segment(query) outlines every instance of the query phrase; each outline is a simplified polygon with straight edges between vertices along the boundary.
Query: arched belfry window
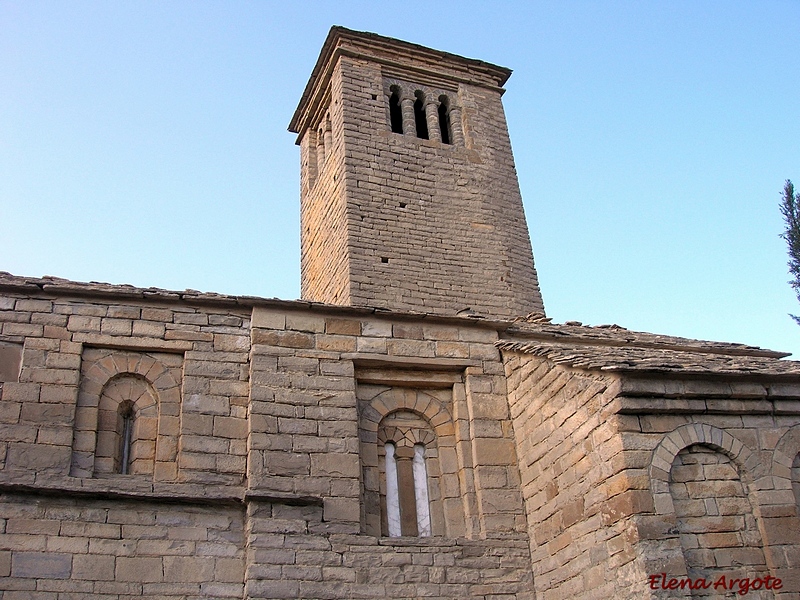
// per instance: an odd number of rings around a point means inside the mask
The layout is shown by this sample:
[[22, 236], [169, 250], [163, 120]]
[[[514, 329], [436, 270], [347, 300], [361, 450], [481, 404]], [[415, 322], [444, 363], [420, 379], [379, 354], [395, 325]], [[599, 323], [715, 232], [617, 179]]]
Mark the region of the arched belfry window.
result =
[[399, 87], [395, 85], [390, 88], [392, 92], [389, 98], [390, 126], [392, 132], [402, 134], [403, 132], [403, 122], [402, 111], [400, 101]]
[[439, 97], [438, 115], [439, 117], [439, 124], [442, 142], [446, 144], [451, 144], [452, 142], [451, 130], [449, 114], [449, 99], [444, 94]]
[[417, 137], [421, 139], [429, 139], [429, 135], [425, 111], [425, 103], [424, 94], [420, 91], [415, 91], [415, 97], [416, 99], [413, 106], [414, 108], [414, 115]]

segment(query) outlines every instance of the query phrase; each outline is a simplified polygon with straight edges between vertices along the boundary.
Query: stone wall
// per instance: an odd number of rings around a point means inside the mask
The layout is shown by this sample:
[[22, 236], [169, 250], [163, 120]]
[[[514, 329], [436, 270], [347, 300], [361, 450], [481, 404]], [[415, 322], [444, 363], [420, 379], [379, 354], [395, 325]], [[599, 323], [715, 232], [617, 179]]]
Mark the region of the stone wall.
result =
[[[543, 310], [499, 87], [509, 73], [497, 66], [480, 73], [468, 59], [435, 59], [401, 47], [391, 50], [385, 43], [354, 32], [340, 33], [334, 29], [330, 37], [346, 49], [330, 57], [323, 53], [317, 68], [321, 71], [298, 109], [306, 121], [293, 120], [302, 147], [303, 298], [327, 302], [451, 314], [467, 309], [486, 316], [507, 317]], [[413, 125], [404, 124], [405, 133], [392, 133], [389, 120], [390, 83], [401, 89], [406, 120], [413, 119], [414, 92], [423, 93], [433, 115], [445, 96], [453, 133], [451, 143], [417, 137]], [[334, 160], [319, 164], [310, 148], [330, 121]]]
[[741, 377], [663, 378], [633, 372], [612, 374], [560, 366], [544, 358], [510, 352], [505, 355], [509, 386], [509, 397], [519, 453], [522, 484], [528, 518], [535, 587], [539, 598], [667, 598], [723, 595], [720, 589], [651, 589], [649, 576], [664, 573], [669, 578], [706, 581], [781, 578], [782, 588], [747, 590], [750, 598], [794, 598], [800, 590], [800, 521], [795, 493], [797, 456], [800, 452], [800, 386]]
[[[404, 316], [377, 315], [371, 310], [340, 308], [107, 286], [80, 286], [57, 281], [15, 279], [0, 295], [0, 343], [22, 349], [19, 369], [10, 368], [0, 389], [0, 464], [0, 591], [3, 598], [51, 599], [66, 594], [108, 598], [376, 598], [532, 598], [530, 563], [514, 442], [495, 327], [464, 318], [424, 322]], [[431, 510], [439, 515], [431, 537], [387, 537], [380, 529], [380, 488], [369, 488], [381, 442], [375, 432], [384, 416], [412, 411], [434, 437], [426, 438]], [[128, 473], [120, 472], [121, 421], [126, 405], [134, 416]]]
[[211, 507], [187, 504], [182, 505], [124, 500], [106, 501], [83, 497], [70, 499], [4, 493], [0, 498], [0, 583], [0, 596], [5, 600], [52, 600], [56, 598], [90, 598], [98, 600], [125, 598], [242, 598], [244, 578], [243, 512], [240, 507], [224, 505]]
[[350, 259], [346, 187], [347, 183], [343, 175], [345, 156], [344, 141], [344, 126], [341, 102], [331, 103], [330, 96], [332, 92], [340, 96], [343, 83], [341, 71], [338, 67], [334, 72], [325, 95], [326, 100], [315, 116], [310, 128], [304, 131], [298, 139], [301, 151], [301, 196], [300, 200], [301, 236], [301, 297], [333, 304], [346, 305], [351, 304]]
[[648, 492], [635, 490], [632, 481], [646, 473], [646, 453], [624, 453], [617, 432], [620, 423], [608, 405], [614, 396], [614, 380], [608, 377], [562, 370], [546, 360], [509, 353], [505, 358], [509, 389], [509, 400], [520, 459], [521, 484], [527, 512], [535, 588], [539, 599], [550, 600], [571, 597], [599, 600], [603, 598], [646, 598], [646, 574], [635, 563], [636, 555], [632, 544], [630, 515], [653, 506]]

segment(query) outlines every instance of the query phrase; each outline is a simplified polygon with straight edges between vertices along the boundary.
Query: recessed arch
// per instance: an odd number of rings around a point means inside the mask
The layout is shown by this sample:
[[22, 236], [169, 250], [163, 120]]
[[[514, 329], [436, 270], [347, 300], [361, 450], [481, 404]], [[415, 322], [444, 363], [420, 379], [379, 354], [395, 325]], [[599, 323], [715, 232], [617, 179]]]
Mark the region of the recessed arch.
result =
[[[417, 522], [417, 529], [406, 527], [404, 535], [425, 535], [458, 537], [464, 534], [465, 525], [453, 420], [447, 402], [452, 399], [452, 389], [426, 390], [404, 387], [365, 386], [359, 386], [359, 406], [360, 449], [362, 465], [362, 528], [365, 533], [376, 536], [389, 535], [387, 500], [387, 472], [392, 473], [395, 467], [399, 493], [406, 493], [405, 499], [397, 497], [397, 502], [408, 510], [413, 506], [427, 506], [430, 522], [426, 526], [423, 515], [417, 511], [410, 511], [423, 518]], [[420, 482], [427, 478], [427, 488]], [[389, 445], [391, 456], [386, 453]]]
[[752, 473], [758, 469], [756, 455], [740, 441], [724, 430], [705, 424], [692, 423], [681, 426], [666, 435], [653, 451], [649, 472], [652, 493], [657, 514], [674, 514], [674, 508], [670, 494], [669, 486], [671, 469], [676, 457], [684, 448], [696, 444], [701, 444], [726, 454], [739, 468], [746, 486], [752, 482]]
[[[159, 353], [147, 353], [105, 348], [85, 348], [82, 359], [81, 378], [77, 402], [70, 475], [80, 477], [123, 475], [143, 476], [160, 480], [171, 480], [177, 477], [177, 455], [179, 426], [174, 421], [179, 418], [181, 395], [180, 382], [183, 359], [182, 355]], [[128, 462], [124, 464], [126, 418], [129, 426]], [[126, 407], [130, 407], [130, 414], [126, 414]]]

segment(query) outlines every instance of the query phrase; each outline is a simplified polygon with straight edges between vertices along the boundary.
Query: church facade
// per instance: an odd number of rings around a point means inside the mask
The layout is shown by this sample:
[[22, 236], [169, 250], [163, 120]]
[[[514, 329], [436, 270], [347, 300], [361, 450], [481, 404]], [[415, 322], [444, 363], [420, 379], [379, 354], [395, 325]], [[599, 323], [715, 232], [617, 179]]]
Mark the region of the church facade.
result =
[[780, 360], [785, 354], [743, 345], [699, 341], [576, 323], [552, 324], [544, 313], [501, 100], [509, 69], [379, 36], [333, 27], [290, 124], [301, 151], [302, 300], [287, 301], [0, 275], [0, 599], [261, 598], [478, 598], [485, 600], [730, 597], [797, 598], [800, 594], [800, 363]]

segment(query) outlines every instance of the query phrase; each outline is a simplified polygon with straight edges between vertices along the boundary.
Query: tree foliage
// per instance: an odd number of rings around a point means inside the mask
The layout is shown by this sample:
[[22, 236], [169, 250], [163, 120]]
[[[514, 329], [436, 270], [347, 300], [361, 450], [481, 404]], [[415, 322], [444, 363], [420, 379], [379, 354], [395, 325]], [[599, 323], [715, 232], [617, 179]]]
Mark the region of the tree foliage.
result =
[[[800, 192], [796, 193], [791, 180], [786, 180], [780, 207], [785, 223], [785, 230], [781, 235], [787, 242], [789, 258], [788, 266], [792, 278], [790, 284], [794, 290], [800, 303]], [[800, 316], [790, 315], [796, 322], [800, 325]]]

